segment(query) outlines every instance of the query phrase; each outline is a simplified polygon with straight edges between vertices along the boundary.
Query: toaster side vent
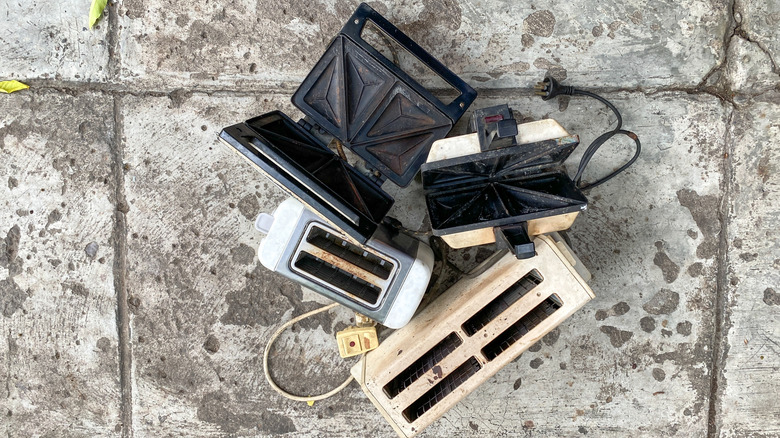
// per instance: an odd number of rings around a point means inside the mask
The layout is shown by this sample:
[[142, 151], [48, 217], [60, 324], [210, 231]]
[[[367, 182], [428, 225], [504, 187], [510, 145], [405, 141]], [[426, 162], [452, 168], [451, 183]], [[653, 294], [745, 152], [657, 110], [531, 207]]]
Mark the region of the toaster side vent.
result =
[[379, 297], [381, 292], [380, 288], [361, 279], [319, 258], [305, 252], [301, 252], [294, 265], [298, 269], [310, 275], [347, 292], [362, 300], [371, 303], [376, 303]]
[[538, 271], [535, 269], [529, 272], [470, 318], [461, 327], [468, 336], [472, 336], [489, 323], [536, 286], [542, 282], [542, 277]]
[[340, 258], [384, 280], [388, 279], [394, 267], [392, 263], [364, 250], [348, 241], [340, 237], [318, 227], [312, 227], [310, 232], [306, 239], [307, 242]]
[[530, 311], [508, 328], [482, 349], [483, 355], [489, 360], [493, 360], [503, 352], [519, 340], [531, 330], [556, 311], [562, 307], [562, 302], [558, 296], [553, 294]]
[[452, 333], [445, 338], [399, 374], [383, 387], [384, 392], [388, 398], [392, 399], [440, 362], [459, 346], [463, 343], [457, 333]]
[[464, 363], [445, 377], [439, 383], [410, 405], [402, 412], [403, 417], [410, 423], [414, 422], [426, 412], [465, 382], [472, 376], [481, 369], [481, 366], [475, 357], [471, 357]]

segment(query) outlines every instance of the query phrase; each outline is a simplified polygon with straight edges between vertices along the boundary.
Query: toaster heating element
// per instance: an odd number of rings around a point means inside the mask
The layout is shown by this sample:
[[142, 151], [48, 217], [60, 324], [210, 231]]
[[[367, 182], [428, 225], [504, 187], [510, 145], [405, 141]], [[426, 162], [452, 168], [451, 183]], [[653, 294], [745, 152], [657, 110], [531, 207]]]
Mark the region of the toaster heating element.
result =
[[391, 328], [400, 328], [410, 320], [421, 300], [430, 278], [434, 259], [433, 253], [428, 246], [421, 242], [380, 225], [374, 235], [365, 244], [361, 244], [328, 224], [298, 201], [290, 198], [279, 205], [272, 215], [261, 214], [256, 223], [259, 230], [267, 234], [260, 244], [258, 255], [260, 262], [266, 267], [304, 286], [351, 308]]
[[537, 255], [529, 259], [519, 260], [508, 253], [477, 277], [462, 279], [418, 314], [411, 323], [390, 335], [377, 349], [367, 354], [351, 371], [373, 403], [401, 437], [411, 437], [420, 432], [549, 332], [560, 324], [595, 296], [586, 283], [590, 276], [587, 270], [557, 234], [545, 235], [534, 239]]

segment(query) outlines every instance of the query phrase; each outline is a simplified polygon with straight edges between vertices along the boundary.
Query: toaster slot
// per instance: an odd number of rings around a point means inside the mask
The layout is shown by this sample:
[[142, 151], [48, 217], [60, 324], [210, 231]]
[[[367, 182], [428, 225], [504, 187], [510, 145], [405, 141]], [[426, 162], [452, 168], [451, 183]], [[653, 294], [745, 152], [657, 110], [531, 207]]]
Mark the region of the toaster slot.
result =
[[399, 374], [383, 387], [383, 391], [387, 397], [392, 399], [402, 391], [408, 387], [438, 363], [439, 363], [453, 351], [462, 344], [462, 341], [456, 333], [451, 333]]
[[391, 262], [385, 260], [334, 234], [315, 226], [311, 230], [306, 238], [307, 242], [344, 260], [384, 280], [388, 279], [394, 266]]
[[481, 350], [483, 354], [489, 361], [494, 359], [499, 356], [502, 352], [509, 348], [534, 328], [564, 305], [557, 294], [553, 294], [524, 315], [515, 323], [509, 327]]
[[497, 297], [466, 321], [462, 326], [463, 331], [469, 336], [473, 336], [477, 332], [484, 327], [527, 293], [531, 291], [534, 287], [542, 282], [541, 274], [535, 269], [526, 274]]
[[410, 424], [416, 420], [455, 390], [482, 368], [475, 356], [471, 358], [445, 377], [435, 386], [406, 408], [402, 413], [403, 416]]
[[294, 267], [325, 283], [329, 284], [350, 294], [357, 298], [372, 304], [377, 302], [382, 291], [378, 286], [371, 284], [340, 268], [326, 261], [305, 252], [301, 252], [294, 264]]

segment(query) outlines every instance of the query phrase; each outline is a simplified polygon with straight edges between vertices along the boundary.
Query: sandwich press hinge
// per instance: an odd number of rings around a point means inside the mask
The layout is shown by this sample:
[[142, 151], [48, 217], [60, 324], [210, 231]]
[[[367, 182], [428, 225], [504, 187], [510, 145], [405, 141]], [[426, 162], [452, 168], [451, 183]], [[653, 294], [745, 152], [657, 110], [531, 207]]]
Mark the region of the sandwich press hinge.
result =
[[308, 115], [297, 122], [297, 123], [324, 144], [327, 145], [334, 139], [334, 136], [330, 134], [323, 128], [319, 125], [315, 123], [314, 124]]
[[517, 122], [514, 116], [513, 110], [506, 104], [475, 110], [470, 120], [469, 127], [469, 132], [476, 132], [479, 140], [480, 148], [483, 152], [501, 147], [512, 146], [517, 145], [516, 138], [518, 133]]

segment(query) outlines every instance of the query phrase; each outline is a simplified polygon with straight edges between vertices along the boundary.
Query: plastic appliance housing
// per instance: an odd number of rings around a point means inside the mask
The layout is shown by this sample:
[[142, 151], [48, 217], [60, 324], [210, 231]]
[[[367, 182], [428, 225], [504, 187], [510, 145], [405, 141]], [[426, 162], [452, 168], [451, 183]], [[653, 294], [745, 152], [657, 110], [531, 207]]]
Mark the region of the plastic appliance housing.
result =
[[432, 271], [434, 258], [432, 250], [425, 244], [403, 234], [393, 234], [382, 225], [378, 231], [366, 244], [360, 244], [328, 224], [293, 198], [289, 198], [278, 206], [272, 215], [261, 215], [257, 221], [264, 224], [266, 236], [261, 242], [258, 251], [258, 258], [265, 267], [350, 308], [357, 309], [363, 314], [390, 328], [399, 328], [407, 324], [416, 310], [427, 287]]
[[588, 271], [558, 235], [554, 234], [535, 238], [537, 257], [521, 260], [508, 253], [478, 276], [460, 280], [424, 309], [405, 327], [393, 333], [374, 350], [366, 354], [365, 361], [354, 365], [351, 372], [375, 406], [400, 436], [406, 438], [415, 436], [556, 327], [595, 296], [586, 282], [590, 277]]

